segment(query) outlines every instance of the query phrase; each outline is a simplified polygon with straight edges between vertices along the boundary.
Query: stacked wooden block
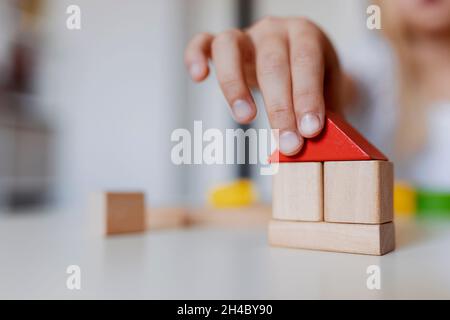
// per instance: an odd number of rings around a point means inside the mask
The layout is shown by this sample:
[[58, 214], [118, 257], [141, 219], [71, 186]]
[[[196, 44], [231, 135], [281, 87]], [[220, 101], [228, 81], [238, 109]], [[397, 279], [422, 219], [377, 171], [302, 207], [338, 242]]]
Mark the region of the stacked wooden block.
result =
[[382, 255], [395, 249], [395, 236], [393, 220], [393, 165], [386, 157], [336, 114], [328, 113], [324, 131], [319, 137], [308, 140], [300, 154], [294, 157], [285, 157], [276, 152], [272, 157], [272, 162], [280, 167], [273, 180], [273, 218], [269, 225], [269, 241], [272, 245], [299, 248], [376, 255]]

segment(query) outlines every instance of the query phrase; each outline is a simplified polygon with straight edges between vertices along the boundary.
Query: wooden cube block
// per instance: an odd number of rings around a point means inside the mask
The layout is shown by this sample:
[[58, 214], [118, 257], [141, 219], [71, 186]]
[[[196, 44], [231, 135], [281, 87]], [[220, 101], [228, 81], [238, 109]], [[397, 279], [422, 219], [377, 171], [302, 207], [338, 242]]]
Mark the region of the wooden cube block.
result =
[[279, 163], [279, 171], [273, 177], [273, 215], [274, 219], [295, 221], [323, 221], [323, 165], [319, 162], [304, 162], [300, 163]]
[[395, 249], [395, 232], [393, 222], [378, 225], [362, 224], [351, 224], [320, 222], [297, 222], [272, 220], [269, 224], [269, 243], [274, 246], [338, 252], [373, 255], [383, 255]]
[[147, 227], [146, 224], [146, 218], [145, 197], [143, 193], [107, 192], [99, 195], [98, 203], [101, 207], [96, 210], [95, 214], [103, 217], [104, 232], [108, 235], [139, 232], [145, 231]]
[[356, 223], [379, 224], [389, 222], [393, 220], [393, 163], [386, 161], [340, 161], [336, 162], [324, 162], [324, 209], [325, 221], [330, 222]]

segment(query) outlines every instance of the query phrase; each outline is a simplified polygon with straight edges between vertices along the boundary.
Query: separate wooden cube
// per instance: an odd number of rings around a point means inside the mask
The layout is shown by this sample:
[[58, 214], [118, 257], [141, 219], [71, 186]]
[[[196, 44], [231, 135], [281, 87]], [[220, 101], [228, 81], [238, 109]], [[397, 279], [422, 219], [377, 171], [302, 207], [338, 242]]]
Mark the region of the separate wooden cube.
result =
[[273, 177], [273, 215], [274, 219], [295, 221], [323, 221], [323, 165], [319, 162], [300, 162], [296, 163], [279, 163], [279, 171]]
[[282, 221], [272, 220], [269, 224], [269, 245], [285, 247], [327, 251], [374, 255], [383, 255], [395, 249], [395, 231], [393, 222], [378, 225], [362, 224], [352, 224], [317, 222], [302, 222]]
[[93, 214], [97, 215], [103, 219], [103, 231], [108, 235], [141, 232], [147, 230], [146, 219], [145, 197], [143, 193], [135, 192], [131, 193], [123, 192], [108, 192], [97, 195], [97, 208]]
[[353, 223], [379, 224], [389, 222], [393, 220], [393, 163], [386, 161], [340, 161], [336, 162], [324, 162], [324, 209], [325, 221], [330, 222]]

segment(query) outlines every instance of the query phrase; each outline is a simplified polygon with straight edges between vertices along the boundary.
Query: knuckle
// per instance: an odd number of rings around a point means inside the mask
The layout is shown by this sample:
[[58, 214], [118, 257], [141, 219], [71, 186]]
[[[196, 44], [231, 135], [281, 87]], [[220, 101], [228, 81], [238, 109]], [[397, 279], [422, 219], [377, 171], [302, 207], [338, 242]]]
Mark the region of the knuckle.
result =
[[257, 25], [260, 27], [270, 27], [274, 25], [279, 23], [280, 22], [280, 18], [273, 16], [267, 16], [265, 17], [264, 17], [257, 22]]
[[314, 63], [319, 60], [320, 62], [321, 58], [321, 54], [320, 51], [313, 47], [313, 46], [306, 44], [300, 46], [292, 56], [292, 63], [294, 67], [300, 67], [305, 65]]
[[286, 34], [287, 19], [272, 16], [268, 16], [263, 18], [257, 22], [248, 29], [247, 33], [250, 34], [253, 39], [256, 43], [265, 42], [268, 36], [282, 37], [285, 38]]
[[236, 42], [238, 39], [239, 35], [239, 31], [237, 30], [231, 29], [233, 30], [228, 30], [221, 33], [216, 36], [213, 41], [213, 46], [217, 46], [217, 44], [227, 44], [231, 42]]
[[194, 38], [195, 41], [199, 41], [199, 42], [207, 39], [211, 37], [211, 34], [210, 34], [206, 32], [202, 32], [202, 33], [197, 34]]
[[293, 34], [295, 38], [306, 38], [312, 42], [321, 42], [323, 38], [322, 32], [318, 26], [307, 18], [295, 18], [290, 25], [290, 29]]
[[196, 48], [196, 49], [200, 48], [211, 39], [214, 37], [210, 34], [205, 32], [206, 33], [200, 33], [194, 36], [189, 43], [189, 45], [188, 47], [192, 48]]
[[261, 74], [264, 75], [268, 75], [272, 74], [277, 73], [286, 67], [286, 62], [283, 54], [279, 52], [267, 52], [262, 55], [261, 60], [262, 58], [261, 65]]
[[293, 94], [293, 98], [297, 105], [299, 104], [303, 105], [314, 106], [320, 106], [323, 99], [322, 94], [317, 89], [309, 87], [309, 88], [294, 89]]
[[209, 33], [203, 32], [205, 33], [200, 33], [195, 35], [188, 43], [184, 51], [184, 58], [185, 64], [187, 64], [194, 58], [199, 55], [199, 51], [202, 51], [204, 44], [212, 38], [213, 36]]
[[294, 97], [300, 99], [302, 98], [315, 96], [317, 95], [317, 91], [309, 87], [305, 88], [296, 89], [294, 90], [293, 95]]
[[243, 88], [242, 83], [238, 77], [231, 75], [225, 75], [221, 77], [220, 82], [222, 88], [224, 92], [224, 94], [230, 97], [237, 97], [243, 94]]
[[301, 30], [313, 30], [317, 27], [316, 26], [309, 18], [303, 17], [297, 17], [292, 20], [293, 25], [297, 28]]
[[268, 115], [269, 117], [273, 123], [287, 123], [289, 119], [289, 109], [287, 105], [285, 104], [272, 104], [268, 109]]

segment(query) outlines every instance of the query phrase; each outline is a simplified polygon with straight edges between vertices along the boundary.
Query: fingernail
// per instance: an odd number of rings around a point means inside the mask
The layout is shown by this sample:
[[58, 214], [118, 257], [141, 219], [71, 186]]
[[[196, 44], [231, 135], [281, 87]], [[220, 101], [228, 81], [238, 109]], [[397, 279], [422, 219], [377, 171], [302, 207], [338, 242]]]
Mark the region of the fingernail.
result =
[[201, 64], [199, 63], [192, 63], [189, 70], [190, 71], [191, 77], [195, 79], [200, 78], [203, 74], [203, 68]]
[[312, 113], [308, 113], [302, 116], [299, 127], [301, 134], [307, 136], [311, 136], [317, 134], [320, 129], [320, 121], [317, 115], [316, 115]]
[[235, 120], [239, 122], [249, 120], [253, 113], [252, 109], [248, 102], [244, 100], [238, 100], [233, 104], [232, 109], [232, 113]]
[[301, 142], [299, 137], [296, 133], [289, 131], [281, 133], [279, 139], [279, 148], [282, 154], [291, 155], [298, 151], [300, 149], [302, 142]]

